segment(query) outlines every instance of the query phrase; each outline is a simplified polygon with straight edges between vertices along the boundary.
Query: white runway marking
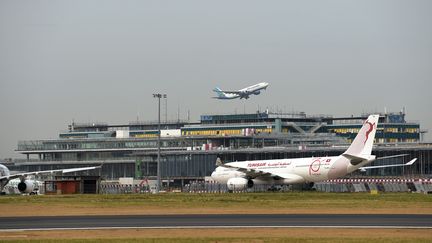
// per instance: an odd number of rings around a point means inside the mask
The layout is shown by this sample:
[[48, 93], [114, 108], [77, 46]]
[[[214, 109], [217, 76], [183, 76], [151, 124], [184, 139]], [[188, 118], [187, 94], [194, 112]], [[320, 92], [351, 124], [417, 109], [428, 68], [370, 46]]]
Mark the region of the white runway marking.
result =
[[43, 228], [21, 229], [0, 229], [0, 232], [8, 232], [31, 231], [45, 231], [68, 230], [101, 230], [124, 229], [230, 229], [253, 228], [329, 228], [352, 229], [432, 229], [432, 226], [166, 226], [159, 226], [155, 227], [100, 227], [66, 228]]

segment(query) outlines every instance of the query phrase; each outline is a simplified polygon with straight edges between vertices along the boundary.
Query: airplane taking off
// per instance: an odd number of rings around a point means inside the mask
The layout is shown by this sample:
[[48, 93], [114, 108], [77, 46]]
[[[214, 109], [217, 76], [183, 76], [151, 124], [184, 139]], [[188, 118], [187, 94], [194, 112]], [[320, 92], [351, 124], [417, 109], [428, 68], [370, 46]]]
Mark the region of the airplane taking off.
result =
[[375, 135], [378, 123], [379, 115], [370, 115], [349, 147], [344, 153], [338, 156], [326, 157], [297, 158], [293, 159], [261, 160], [252, 161], [234, 162], [223, 164], [218, 157], [216, 164], [218, 166], [211, 175], [214, 180], [220, 183], [226, 183], [229, 191], [241, 191], [259, 184], [264, 185], [268, 184], [277, 185], [297, 184], [318, 182], [342, 177], [358, 169], [364, 170], [368, 169], [411, 165], [418, 159], [415, 158], [405, 164], [377, 166], [364, 166], [376, 160], [405, 156], [406, 154], [383, 157], [377, 159], [375, 155], [371, 155]]
[[248, 99], [250, 95], [254, 94], [255, 95], [259, 95], [261, 91], [261, 90], [265, 89], [264, 90], [268, 87], [269, 83], [263, 82], [262, 82], [236, 91], [226, 91], [219, 89], [221, 88], [216, 87], [216, 88], [212, 90], [217, 93], [218, 96], [212, 98], [221, 99], [234, 99], [238, 98], [243, 99]]
[[18, 189], [21, 193], [29, 193], [29, 194], [33, 193], [37, 183], [39, 183], [35, 180], [27, 179], [27, 176], [34, 175], [46, 174], [61, 173], [67, 173], [83, 171], [96, 169], [102, 166], [86, 167], [77, 168], [63, 169], [54, 170], [40, 171], [28, 172], [13, 174], [11, 175], [9, 170], [5, 165], [0, 164], [0, 194], [4, 188], [9, 182], [19, 177], [20, 181], [17, 185]]

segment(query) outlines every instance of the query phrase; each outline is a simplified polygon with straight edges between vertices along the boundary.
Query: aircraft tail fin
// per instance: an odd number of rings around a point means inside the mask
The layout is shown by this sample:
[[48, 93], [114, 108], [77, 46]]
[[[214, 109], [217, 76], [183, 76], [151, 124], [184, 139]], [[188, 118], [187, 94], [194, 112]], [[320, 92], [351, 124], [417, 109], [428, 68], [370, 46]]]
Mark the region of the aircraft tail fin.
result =
[[215, 92], [216, 92], [218, 97], [221, 98], [225, 98], [226, 96], [224, 92], [218, 87], [216, 87], [212, 90]]
[[218, 157], [216, 160], [216, 164], [214, 165], [219, 166], [223, 166], [223, 164], [220, 158]]
[[379, 115], [375, 114], [376, 115], [370, 115], [361, 128], [359, 132], [349, 147], [344, 153], [343, 155], [353, 161], [368, 160], [371, 156], [372, 149], [377, 128], [378, 123]]

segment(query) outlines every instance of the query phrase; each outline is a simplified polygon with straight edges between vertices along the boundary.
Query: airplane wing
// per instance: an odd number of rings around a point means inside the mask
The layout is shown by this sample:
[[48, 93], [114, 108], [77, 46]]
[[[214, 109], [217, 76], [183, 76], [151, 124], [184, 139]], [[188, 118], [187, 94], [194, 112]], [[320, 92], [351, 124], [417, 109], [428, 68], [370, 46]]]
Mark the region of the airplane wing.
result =
[[392, 158], [403, 157], [411, 155], [409, 154], [398, 154], [400, 155], [395, 155], [382, 157], [376, 158], [375, 161], [378, 160], [382, 160]]
[[222, 163], [219, 158], [218, 158], [216, 162], [216, 165], [228, 168], [232, 168], [244, 173], [245, 173], [246, 177], [253, 179], [259, 177], [270, 177], [287, 179], [295, 181], [296, 180], [302, 180], [303, 178], [297, 175], [288, 173], [280, 173], [268, 172], [264, 170], [252, 169], [248, 168], [248, 169], [241, 167], [234, 166], [225, 164], [222, 164]]
[[228, 168], [232, 168], [244, 173], [245, 173], [248, 178], [254, 178], [262, 176], [272, 176], [272, 174], [270, 173], [259, 170], [242, 168], [243, 167], [232, 166], [227, 164], [223, 164], [219, 157], [216, 161], [216, 166], [219, 166]]
[[280, 179], [284, 179], [285, 182], [290, 183], [295, 183], [304, 182], [304, 178], [298, 175], [290, 173], [282, 173], [276, 172], [278, 173], [272, 172], [268, 172], [264, 170], [252, 169], [247, 169], [239, 167], [233, 166], [225, 166], [229, 168], [234, 168], [241, 172], [245, 173], [247, 178], [254, 179], [258, 177], [272, 177], [275, 179], [279, 178]]
[[41, 171], [27, 172], [14, 174], [0, 177], [0, 181], [5, 180], [11, 180], [17, 178], [24, 178], [30, 175], [50, 174], [59, 173], [67, 173], [83, 171], [87, 170], [91, 170], [99, 168], [101, 168], [101, 166], [92, 166], [94, 167], [89, 167], [73, 168], [65, 169], [51, 170]]
[[221, 90], [221, 92], [229, 94], [235, 94], [239, 95], [245, 92], [237, 91], [231, 91]]
[[396, 164], [388, 165], [374, 166], [370, 166], [360, 167], [359, 169], [363, 171], [367, 170], [368, 169], [382, 168], [393, 167], [409, 166], [411, 165], [418, 159], [416, 158], [413, 159], [408, 162], [404, 164]]

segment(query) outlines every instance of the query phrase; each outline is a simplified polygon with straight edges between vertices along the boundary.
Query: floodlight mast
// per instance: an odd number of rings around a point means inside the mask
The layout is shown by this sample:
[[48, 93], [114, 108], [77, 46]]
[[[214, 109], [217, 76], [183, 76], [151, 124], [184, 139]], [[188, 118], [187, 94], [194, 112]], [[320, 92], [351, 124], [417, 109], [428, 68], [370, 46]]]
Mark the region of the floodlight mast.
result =
[[158, 99], [158, 140], [157, 145], [158, 149], [157, 160], [157, 180], [156, 193], [159, 193], [161, 187], [161, 183], [160, 164], [160, 142], [161, 138], [160, 119], [160, 99], [163, 98], [167, 99], [167, 95], [165, 94], [155, 93], [157, 94], [153, 94], [153, 97]]

